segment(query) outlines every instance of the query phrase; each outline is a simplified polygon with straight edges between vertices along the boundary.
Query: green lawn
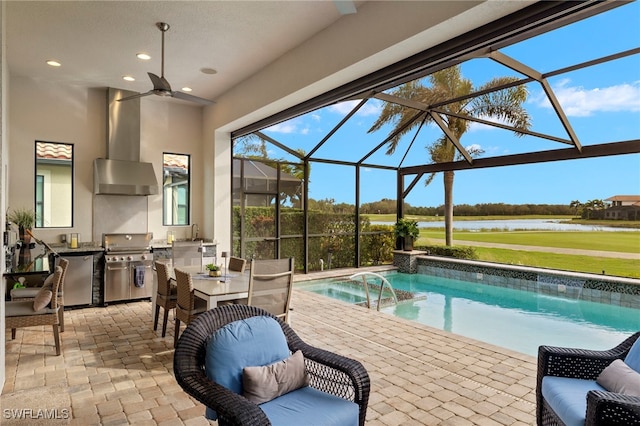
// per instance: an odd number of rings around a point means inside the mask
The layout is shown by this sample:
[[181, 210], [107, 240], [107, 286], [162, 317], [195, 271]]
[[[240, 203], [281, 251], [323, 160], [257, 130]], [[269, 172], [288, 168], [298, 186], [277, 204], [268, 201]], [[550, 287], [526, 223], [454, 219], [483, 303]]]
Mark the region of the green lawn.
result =
[[[522, 231], [490, 230], [477, 231], [454, 231], [454, 245], [464, 246], [466, 242], [483, 242], [487, 243], [521, 245], [616, 252], [640, 254], [640, 232], [558, 231]], [[636, 260], [528, 251], [522, 250], [473, 246], [481, 261], [546, 268], [578, 272], [602, 274], [625, 277], [640, 278], [640, 263]], [[444, 222], [442, 228], [422, 228], [416, 245], [444, 245]], [[510, 219], [521, 219], [548, 218], [548, 216], [518, 216], [516, 217], [456, 217], [455, 220]], [[395, 222], [395, 215], [369, 215], [371, 221], [380, 221]], [[433, 220], [442, 220], [442, 218], [409, 216], [419, 221]], [[582, 223], [599, 224], [603, 226], [610, 226], [599, 221], [582, 221]], [[638, 227], [638, 221], [629, 224]]]
[[578, 272], [600, 274], [605, 273], [606, 275], [636, 278], [640, 278], [640, 265], [638, 260], [595, 257], [590, 256], [570, 255], [550, 253], [488, 248], [482, 247], [475, 247], [476, 253], [480, 256], [478, 260], [490, 262], [537, 267]]
[[[464, 245], [464, 241], [484, 242], [493, 243], [565, 248], [632, 253], [640, 253], [640, 232], [615, 232], [549, 231], [502, 231], [482, 232], [454, 231], [453, 237], [455, 244]], [[420, 238], [440, 240], [444, 239], [444, 230], [430, 230], [420, 229]]]

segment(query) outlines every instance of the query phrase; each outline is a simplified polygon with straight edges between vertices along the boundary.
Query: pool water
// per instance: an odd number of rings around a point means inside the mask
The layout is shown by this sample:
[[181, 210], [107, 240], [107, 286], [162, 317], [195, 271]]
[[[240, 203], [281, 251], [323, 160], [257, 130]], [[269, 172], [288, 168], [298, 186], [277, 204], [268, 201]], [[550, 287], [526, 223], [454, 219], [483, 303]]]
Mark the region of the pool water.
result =
[[[631, 308], [580, 300], [575, 300], [531, 292], [432, 276], [393, 272], [383, 274], [394, 288], [414, 293], [416, 298], [400, 302], [396, 305], [382, 306], [380, 311], [416, 322], [537, 357], [538, 346], [545, 345], [598, 349], [611, 349], [631, 334], [640, 330], [640, 310]], [[298, 288], [354, 304], [366, 301], [364, 287], [345, 278], [295, 284]], [[367, 282], [380, 285], [380, 280], [368, 276]], [[378, 289], [371, 290], [371, 300], [377, 299]]]

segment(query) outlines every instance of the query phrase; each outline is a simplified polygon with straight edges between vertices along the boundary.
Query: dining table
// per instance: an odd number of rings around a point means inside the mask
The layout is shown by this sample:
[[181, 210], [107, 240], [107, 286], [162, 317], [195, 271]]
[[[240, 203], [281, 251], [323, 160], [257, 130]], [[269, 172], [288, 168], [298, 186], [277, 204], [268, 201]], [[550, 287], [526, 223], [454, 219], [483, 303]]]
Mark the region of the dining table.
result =
[[[190, 273], [192, 279], [195, 296], [199, 297], [207, 302], [207, 309], [215, 308], [219, 302], [228, 301], [232, 301], [240, 299], [245, 299], [248, 297], [249, 281], [249, 272], [241, 273], [228, 273], [224, 275], [216, 277], [209, 276], [208, 272], [203, 272], [201, 267], [186, 266], [177, 268]], [[172, 268], [171, 273], [172, 279], [175, 279]]]

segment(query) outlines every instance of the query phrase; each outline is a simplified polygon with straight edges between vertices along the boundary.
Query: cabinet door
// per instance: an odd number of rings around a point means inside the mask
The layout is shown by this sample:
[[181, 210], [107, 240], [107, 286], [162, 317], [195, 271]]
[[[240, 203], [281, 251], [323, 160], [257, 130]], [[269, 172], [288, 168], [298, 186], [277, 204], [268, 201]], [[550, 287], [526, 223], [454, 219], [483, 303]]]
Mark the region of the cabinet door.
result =
[[105, 302], [108, 302], [120, 300], [126, 300], [130, 298], [130, 276], [131, 274], [128, 262], [113, 262], [105, 265], [105, 273], [104, 296]]
[[93, 255], [89, 254], [88, 255], [68, 256], [63, 257], [70, 262], [65, 275], [64, 286], [64, 300], [65, 306], [72, 306], [92, 304], [93, 284]]

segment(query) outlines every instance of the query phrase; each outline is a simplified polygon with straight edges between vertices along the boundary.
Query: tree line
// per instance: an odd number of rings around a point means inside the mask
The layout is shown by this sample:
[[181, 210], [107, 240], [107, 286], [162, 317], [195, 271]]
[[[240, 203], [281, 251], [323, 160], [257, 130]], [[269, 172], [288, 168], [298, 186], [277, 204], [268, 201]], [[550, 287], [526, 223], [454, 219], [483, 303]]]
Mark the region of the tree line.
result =
[[[575, 206], [569, 205], [545, 204], [517, 204], [495, 203], [482, 203], [473, 205], [461, 204], [454, 206], [454, 215], [459, 216], [506, 216], [529, 215], [572, 215], [576, 214]], [[314, 200], [310, 198], [308, 207], [312, 210], [337, 213], [348, 213], [354, 211], [354, 205], [346, 203], [337, 203], [332, 199]], [[396, 214], [396, 200], [385, 198], [375, 202], [363, 203], [360, 207], [360, 214]], [[409, 215], [430, 216], [443, 216], [445, 211], [444, 205], [433, 207], [423, 207], [413, 206], [409, 203], [404, 203], [404, 213]]]

